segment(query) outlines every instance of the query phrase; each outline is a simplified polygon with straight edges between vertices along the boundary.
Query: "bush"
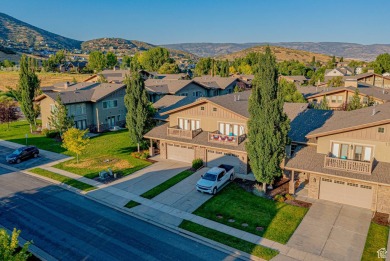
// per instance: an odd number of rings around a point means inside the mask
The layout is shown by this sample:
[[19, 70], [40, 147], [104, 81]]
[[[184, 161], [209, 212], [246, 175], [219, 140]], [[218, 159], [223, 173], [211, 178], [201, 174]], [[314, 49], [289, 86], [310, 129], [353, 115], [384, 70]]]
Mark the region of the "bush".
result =
[[141, 159], [145, 160], [146, 159], [149, 157], [149, 152], [147, 151], [143, 151], [145, 152], [141, 153], [140, 158]]
[[279, 194], [275, 196], [274, 199], [275, 201], [280, 202], [284, 202], [285, 200], [285, 199], [281, 194], [280, 196]]
[[192, 162], [192, 168], [196, 170], [202, 167], [203, 165], [203, 160], [201, 159], [194, 159]]
[[294, 196], [290, 194], [286, 194], [285, 197], [286, 200], [293, 200], [296, 198]]
[[144, 159], [143, 160], [148, 158], [149, 156], [149, 152], [148, 150], [144, 150], [140, 152], [132, 152], [131, 155], [132, 157], [140, 159]]
[[59, 137], [59, 132], [55, 131], [52, 131], [48, 129], [43, 129], [41, 132], [41, 134], [46, 136], [48, 138], [54, 138]]

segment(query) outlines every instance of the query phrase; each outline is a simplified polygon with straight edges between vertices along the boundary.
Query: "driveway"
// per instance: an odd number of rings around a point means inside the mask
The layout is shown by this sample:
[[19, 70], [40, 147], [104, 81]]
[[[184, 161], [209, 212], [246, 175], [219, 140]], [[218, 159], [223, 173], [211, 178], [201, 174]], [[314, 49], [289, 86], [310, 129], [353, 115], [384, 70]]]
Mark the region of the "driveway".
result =
[[315, 254], [335, 261], [344, 260], [361, 260], [361, 258], [371, 220], [371, 210], [335, 203], [327, 201], [316, 200], [287, 244], [289, 246], [293, 248]]

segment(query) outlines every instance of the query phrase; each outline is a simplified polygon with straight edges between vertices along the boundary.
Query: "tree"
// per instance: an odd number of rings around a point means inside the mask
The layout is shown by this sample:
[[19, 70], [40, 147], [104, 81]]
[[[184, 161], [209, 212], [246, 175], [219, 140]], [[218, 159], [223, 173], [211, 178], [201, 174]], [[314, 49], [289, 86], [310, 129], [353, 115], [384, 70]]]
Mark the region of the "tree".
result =
[[19, 250], [19, 242], [18, 238], [21, 232], [21, 231], [14, 228], [11, 235], [9, 235], [5, 229], [1, 228], [0, 231], [0, 254], [1, 260], [10, 261], [24, 261], [28, 260], [29, 257], [31, 257], [31, 253], [29, 253], [28, 249], [32, 242], [28, 241]]
[[127, 127], [129, 131], [130, 140], [135, 143], [137, 143], [138, 151], [139, 153], [140, 149], [140, 144], [142, 140], [143, 135], [146, 131], [146, 124], [148, 121], [148, 103], [147, 94], [145, 89], [144, 82], [138, 71], [132, 73], [131, 78], [127, 77], [125, 81], [127, 86], [125, 98], [125, 105], [127, 109], [126, 119]]
[[336, 87], [340, 87], [344, 85], [343, 77], [341, 76], [335, 76], [337, 77], [333, 77], [329, 80], [328, 81], [328, 86]]
[[7, 68], [12, 67], [16, 64], [15, 63], [6, 59], [2, 62], [3, 64], [3, 66]]
[[63, 135], [63, 142], [62, 147], [76, 154], [77, 156], [77, 163], [79, 163], [79, 155], [81, 155], [88, 145], [90, 140], [87, 136], [88, 129], [84, 130], [82, 130], [72, 127], [67, 130]]
[[314, 107], [314, 109], [323, 110], [328, 110], [330, 109], [328, 103], [327, 97], [326, 94], [318, 105], [317, 103]]
[[228, 77], [229, 75], [229, 64], [228, 60], [224, 60], [226, 61], [221, 61], [220, 63], [220, 67], [219, 72], [218, 74], [222, 77]]
[[15, 93], [21, 109], [26, 119], [30, 126], [30, 130], [31, 134], [36, 125], [36, 119], [39, 114], [39, 108], [34, 102], [34, 98], [38, 95], [40, 82], [37, 76], [28, 65], [28, 60], [27, 56], [23, 55], [20, 60], [20, 65], [19, 82]]
[[9, 130], [9, 123], [18, 120], [21, 116], [19, 112], [18, 113], [18, 108], [16, 102], [10, 97], [8, 97], [4, 95], [5, 96], [0, 96], [0, 123], [7, 123], [7, 127]]
[[122, 58], [122, 62], [121, 67], [122, 69], [126, 69], [130, 68], [132, 58], [130, 56], [124, 55]]
[[342, 57], [340, 57], [339, 62], [343, 62], [344, 60], [344, 58]]
[[363, 107], [363, 105], [362, 105], [359, 93], [359, 91], [356, 87], [356, 89], [353, 96], [352, 97], [351, 101], [347, 104], [347, 110], [349, 111], [359, 109]]
[[143, 69], [147, 70], [148, 71], [156, 71], [165, 63], [173, 63], [174, 61], [169, 58], [169, 51], [165, 48], [160, 47], [156, 47], [154, 48], [148, 50], [148, 51], [141, 53], [138, 57], [138, 61]]
[[263, 190], [266, 191], [266, 184], [272, 183], [275, 177], [280, 176], [282, 172], [280, 165], [285, 154], [285, 148], [288, 141], [289, 121], [283, 110], [283, 100], [282, 93], [278, 85], [278, 75], [275, 58], [269, 47], [266, 47], [265, 54], [260, 57], [259, 61], [260, 65], [253, 81], [252, 93], [249, 99], [248, 141], [246, 145], [251, 168], [255, 176], [256, 180], [263, 183]]
[[298, 91], [294, 83], [286, 81], [285, 79], [281, 79], [279, 82], [279, 87], [282, 94], [282, 96], [285, 102], [301, 103], [305, 103], [306, 101], [302, 94]]
[[57, 95], [56, 103], [50, 115], [48, 121], [49, 119], [50, 126], [57, 130], [60, 134], [60, 136], [70, 128], [75, 125], [74, 124], [73, 117], [69, 117], [68, 115], [68, 111], [66, 107], [63, 103], [61, 99], [60, 95]]
[[88, 64], [88, 68], [97, 72], [99, 72], [103, 70], [106, 66], [106, 58], [104, 54], [98, 51], [94, 51], [89, 54]]
[[375, 73], [382, 74], [386, 72], [390, 72], [390, 55], [389, 53], [385, 53], [377, 56], [375, 61], [373, 64], [374, 69]]
[[176, 63], [165, 63], [159, 68], [158, 73], [163, 74], [173, 74], [180, 73], [180, 70]]
[[199, 76], [206, 75], [210, 74], [212, 67], [212, 59], [210, 58], [200, 58], [198, 62], [196, 63], [195, 70], [194, 70], [196, 75]]
[[116, 66], [118, 62], [117, 60], [117, 56], [112, 52], [108, 52], [106, 55], [106, 66], [111, 69], [115, 67]]

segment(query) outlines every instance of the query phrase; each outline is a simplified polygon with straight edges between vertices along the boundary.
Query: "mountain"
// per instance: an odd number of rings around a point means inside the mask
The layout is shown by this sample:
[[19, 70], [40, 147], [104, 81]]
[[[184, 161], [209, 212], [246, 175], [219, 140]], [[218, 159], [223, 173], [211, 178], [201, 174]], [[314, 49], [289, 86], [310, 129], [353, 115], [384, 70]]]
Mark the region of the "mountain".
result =
[[[91, 51], [111, 51], [117, 54], [122, 55], [131, 55], [136, 53], [136, 52], [148, 50], [157, 46], [152, 44], [140, 41], [134, 40], [128, 40], [120, 38], [98, 38], [100, 39], [95, 39], [83, 42], [81, 45], [82, 50], [90, 52]], [[190, 53], [183, 51], [179, 50], [175, 50], [168, 48], [172, 57], [177, 58], [188, 58], [193, 59], [197, 57]]]
[[380, 54], [385, 53], [390, 53], [390, 44], [379, 44], [365, 45], [353, 43], [333, 42], [284, 42], [274, 43], [260, 42], [258, 43], [191, 43], [171, 44], [163, 45], [166, 47], [184, 51], [192, 53], [201, 57], [210, 56], [214, 57], [232, 53], [246, 49], [255, 46], [267, 45], [278, 46], [294, 49], [324, 54], [353, 59], [372, 61]]
[[[305, 51], [288, 48], [276, 46], [270, 46], [272, 53], [274, 53], [276, 57], [277, 61], [292, 60], [297, 60], [304, 63], [308, 63], [312, 61], [312, 57], [315, 55], [316, 61], [326, 62], [330, 60], [331, 56], [326, 55], [322, 54]], [[237, 58], [241, 58], [245, 57], [249, 53], [253, 52], [260, 53], [264, 53], [266, 46], [257, 46], [249, 48], [240, 51], [229, 54], [218, 56], [215, 58], [219, 59], [224, 60], [224, 59], [233, 60]]]
[[76, 49], [80, 49], [81, 41], [76, 40], [64, 37], [47, 31], [36, 27], [7, 15], [0, 12], [0, 45], [7, 47], [19, 52], [31, 52], [30, 48], [37, 50], [44, 50], [55, 51], [61, 49], [66, 49], [71, 50]]

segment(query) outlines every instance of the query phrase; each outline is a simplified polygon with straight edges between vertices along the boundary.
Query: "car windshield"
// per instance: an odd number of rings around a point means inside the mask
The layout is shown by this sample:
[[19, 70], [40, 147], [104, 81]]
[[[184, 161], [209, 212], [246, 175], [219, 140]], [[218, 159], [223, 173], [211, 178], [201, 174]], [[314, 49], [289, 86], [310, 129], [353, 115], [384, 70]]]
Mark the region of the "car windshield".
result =
[[10, 155], [18, 156], [19, 155], [24, 151], [22, 150], [24, 149], [20, 148], [16, 150]]
[[211, 175], [213, 174], [206, 173], [203, 177], [203, 179], [211, 181], [215, 181], [217, 176], [215, 175]]

